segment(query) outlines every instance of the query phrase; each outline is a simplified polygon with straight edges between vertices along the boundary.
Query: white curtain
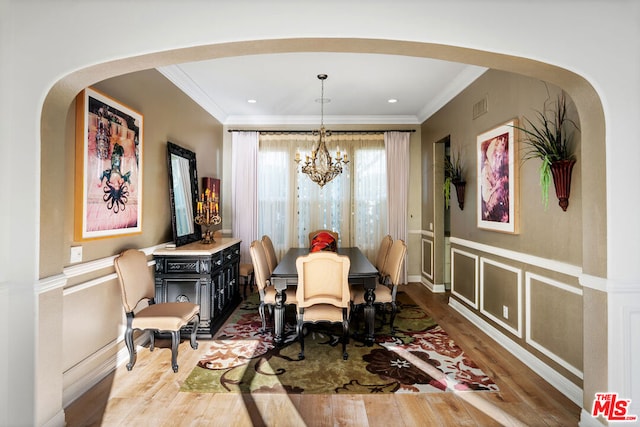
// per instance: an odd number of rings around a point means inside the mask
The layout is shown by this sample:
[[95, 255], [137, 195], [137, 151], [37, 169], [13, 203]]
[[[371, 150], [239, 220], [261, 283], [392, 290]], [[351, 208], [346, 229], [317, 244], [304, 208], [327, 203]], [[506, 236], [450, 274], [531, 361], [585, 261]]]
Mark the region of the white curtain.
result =
[[303, 162], [317, 138], [309, 134], [267, 134], [259, 135], [260, 147], [258, 166], [259, 234], [268, 234], [272, 239], [278, 257], [282, 256], [289, 247], [308, 247], [308, 233], [316, 229], [326, 228], [339, 231], [339, 246], [358, 246], [369, 259], [374, 259], [380, 239], [386, 234], [386, 172], [383, 134], [343, 134], [335, 133], [327, 139], [327, 148], [334, 157], [339, 146], [341, 153], [346, 153], [350, 160], [341, 174], [321, 188], [304, 174], [298, 173], [298, 168], [294, 160], [296, 152], [300, 152]]
[[257, 185], [258, 132], [232, 132], [232, 228], [233, 236], [241, 239], [241, 263], [251, 263], [249, 248], [252, 241], [258, 239], [257, 217], [258, 219]]
[[[387, 159], [387, 179], [389, 192], [388, 203], [388, 225], [389, 233], [394, 240], [399, 239], [404, 240], [408, 245], [408, 231], [407, 227], [408, 205], [408, 190], [410, 158], [410, 133], [406, 132], [388, 131], [384, 136]], [[402, 282], [407, 284], [406, 258], [402, 274]]]

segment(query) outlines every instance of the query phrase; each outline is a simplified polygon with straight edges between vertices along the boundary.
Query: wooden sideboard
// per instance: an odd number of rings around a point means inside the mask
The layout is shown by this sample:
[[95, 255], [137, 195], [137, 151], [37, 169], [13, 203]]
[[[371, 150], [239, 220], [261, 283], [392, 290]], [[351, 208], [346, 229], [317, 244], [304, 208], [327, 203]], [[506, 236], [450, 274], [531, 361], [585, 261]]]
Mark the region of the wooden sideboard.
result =
[[157, 302], [187, 301], [199, 304], [201, 318], [197, 334], [198, 338], [211, 338], [240, 302], [239, 281], [240, 239], [232, 238], [218, 238], [215, 243], [207, 245], [197, 242], [174, 248], [165, 248], [156, 250], [153, 255], [155, 260], [155, 297]]

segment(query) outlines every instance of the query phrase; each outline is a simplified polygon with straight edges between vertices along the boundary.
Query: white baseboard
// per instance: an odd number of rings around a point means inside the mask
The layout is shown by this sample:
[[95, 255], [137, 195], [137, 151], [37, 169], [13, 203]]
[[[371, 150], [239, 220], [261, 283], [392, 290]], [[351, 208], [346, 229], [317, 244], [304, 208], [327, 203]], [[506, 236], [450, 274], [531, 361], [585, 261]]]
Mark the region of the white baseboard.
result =
[[47, 423], [42, 424], [42, 427], [62, 427], [66, 426], [66, 423], [64, 410], [60, 410], [57, 414], [46, 422]]
[[[64, 388], [63, 393], [63, 408], [65, 408], [70, 404], [89, 390], [118, 367], [124, 363], [129, 362], [129, 355], [126, 346], [122, 347], [115, 355], [115, 361], [111, 358], [99, 363], [97, 367], [93, 366], [102, 356], [124, 340], [120, 339], [114, 341], [102, 349], [88, 357], [65, 373], [73, 371], [81, 373], [81, 379]], [[142, 334], [135, 340], [134, 344], [138, 347], [146, 345], [149, 339], [147, 334]]]
[[583, 400], [583, 390], [532, 354], [503, 334], [455, 299], [449, 298], [449, 306], [451, 307], [480, 329], [517, 358], [577, 405], [582, 408]]
[[[588, 412], [584, 409], [582, 409], [579, 423], [578, 424], [579, 427], [603, 427], [604, 425], [596, 418], [595, 418]], [[628, 422], [627, 425], [629, 425]]]
[[436, 293], [442, 293], [446, 292], [446, 288], [444, 284], [433, 284], [423, 277], [421, 277], [420, 283], [421, 283], [431, 291], [431, 292]]

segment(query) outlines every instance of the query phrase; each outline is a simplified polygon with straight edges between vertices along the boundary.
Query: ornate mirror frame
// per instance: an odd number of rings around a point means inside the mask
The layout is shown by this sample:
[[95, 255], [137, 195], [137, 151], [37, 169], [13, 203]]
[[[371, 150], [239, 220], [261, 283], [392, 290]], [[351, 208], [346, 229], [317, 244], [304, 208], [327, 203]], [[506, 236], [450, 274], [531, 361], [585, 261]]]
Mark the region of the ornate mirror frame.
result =
[[195, 223], [194, 216], [197, 207], [198, 193], [198, 182], [196, 164], [196, 156], [194, 152], [168, 141], [167, 146], [167, 157], [169, 177], [169, 184], [173, 238], [176, 246], [181, 246], [201, 239], [201, 228]]

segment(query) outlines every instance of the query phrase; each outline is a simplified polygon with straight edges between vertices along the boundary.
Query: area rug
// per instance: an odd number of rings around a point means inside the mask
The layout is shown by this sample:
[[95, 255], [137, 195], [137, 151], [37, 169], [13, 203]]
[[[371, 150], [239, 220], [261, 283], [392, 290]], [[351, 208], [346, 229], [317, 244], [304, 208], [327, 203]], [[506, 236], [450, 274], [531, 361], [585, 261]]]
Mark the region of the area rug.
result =
[[[371, 348], [352, 338], [347, 346], [348, 360], [342, 360], [341, 327], [313, 325], [305, 329], [305, 359], [297, 360], [300, 347], [295, 330], [295, 313], [288, 307], [285, 328], [286, 336], [284, 346], [274, 346], [272, 329], [260, 334], [261, 322], [258, 312], [258, 299], [256, 293], [240, 305], [211, 341], [199, 341], [208, 349], [181, 387], [181, 391], [207, 393], [251, 393], [326, 394], [415, 393], [457, 391], [498, 391], [496, 384], [476, 366], [453, 341], [446, 332], [404, 293], [398, 293], [399, 308], [395, 321], [395, 334], [390, 335], [388, 323], [376, 331], [375, 342]], [[364, 328], [361, 320], [358, 327]]]

